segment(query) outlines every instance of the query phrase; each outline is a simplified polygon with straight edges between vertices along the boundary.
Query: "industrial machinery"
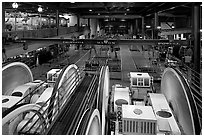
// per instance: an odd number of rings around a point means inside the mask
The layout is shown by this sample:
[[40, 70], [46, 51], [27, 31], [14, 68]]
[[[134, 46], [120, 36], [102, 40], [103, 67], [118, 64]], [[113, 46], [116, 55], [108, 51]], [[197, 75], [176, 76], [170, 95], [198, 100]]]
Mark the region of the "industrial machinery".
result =
[[[197, 105], [191, 92], [187, 81], [176, 68], [166, 68], [162, 76], [161, 85], [161, 91], [155, 94], [152, 89], [153, 81], [152, 77], [148, 73], [138, 72], [130, 72], [130, 86], [124, 86], [120, 84], [110, 85], [110, 79], [109, 68], [102, 65], [98, 73], [87, 73], [73, 64], [58, 70], [52, 70], [48, 72], [46, 81], [34, 80], [31, 72], [27, 65], [19, 62], [15, 62], [3, 67], [2, 76], [2, 134], [30, 134], [34, 135], [43, 134], [52, 134], [56, 135], [60, 134], [79, 135], [100, 134], [104, 135], [108, 134], [109, 129], [112, 135], [180, 135], [185, 134], [192, 135], [201, 133], [201, 127], [199, 118]], [[112, 91], [108, 91], [110, 86], [112, 86]], [[110, 112], [115, 116], [109, 117]]]
[[[195, 103], [190, 93], [187, 85], [184, 86], [186, 83], [182, 76], [172, 68], [167, 68], [162, 77], [161, 93], [153, 93], [150, 87], [152, 84], [153, 79], [147, 73], [137, 72], [130, 72], [130, 87], [125, 87], [121, 85], [117, 84], [113, 86], [112, 90], [113, 98], [110, 104], [115, 106], [112, 106], [116, 119], [110, 119], [111, 122], [114, 123], [114, 129], [111, 129], [112, 134], [119, 135], [175, 135], [190, 134], [194, 134], [198, 133], [195, 128], [199, 128], [198, 118], [198, 114], [196, 108]], [[120, 96], [117, 94], [120, 93]]]
[[[31, 71], [24, 63], [16, 62], [4, 67], [3, 69], [3, 85], [2, 107], [3, 111], [2, 128], [3, 134], [73, 134], [105, 134], [105, 119], [107, 111], [107, 106], [106, 102], [108, 95], [107, 87], [108, 81], [104, 82], [103, 76], [109, 77], [108, 68], [102, 66], [100, 73], [101, 80], [99, 82], [99, 75], [87, 74], [82, 70], [81, 70], [75, 65], [69, 65], [60, 70], [50, 70], [47, 74], [47, 81], [33, 80]], [[10, 83], [4, 79], [10, 79], [19, 76], [16, 74], [21, 74], [17, 82]], [[59, 123], [61, 118], [69, 119], [71, 120], [62, 120], [61, 128], [59, 129]], [[106, 90], [107, 93], [101, 92], [101, 90]], [[97, 88], [99, 84], [101, 88]], [[102, 103], [95, 103], [100, 101]]]

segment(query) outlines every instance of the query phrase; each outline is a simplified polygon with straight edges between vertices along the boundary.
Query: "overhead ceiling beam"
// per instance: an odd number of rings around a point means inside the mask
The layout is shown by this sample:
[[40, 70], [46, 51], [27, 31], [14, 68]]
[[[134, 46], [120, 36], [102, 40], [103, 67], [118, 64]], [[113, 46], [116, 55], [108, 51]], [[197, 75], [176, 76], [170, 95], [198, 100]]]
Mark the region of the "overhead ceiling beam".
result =
[[81, 16], [79, 17], [86, 18], [117, 18], [130, 19], [142, 18], [142, 16], [138, 15], [99, 15], [101, 16], [95, 15], [83, 15], [85, 16]]
[[175, 29], [161, 30], [160, 36], [161, 35], [171, 35], [178, 34], [191, 33], [191, 28], [183, 28], [181, 29]]
[[68, 9], [76, 9], [80, 8], [78, 9], [83, 8], [88, 8], [86, 9], [95, 8], [104, 8], [104, 4], [100, 2], [79, 2], [73, 3], [65, 2], [61, 2], [60, 4], [60, 8], [61, 7]]
[[154, 3], [154, 2], [150, 4], [143, 9], [138, 12], [138, 14], [144, 14], [147, 10], [151, 9], [156, 6], [158, 5], [158, 3]]
[[168, 11], [172, 11], [176, 9], [174, 8], [184, 7], [186, 5], [190, 4], [190, 2], [184, 2], [186, 3], [182, 2], [178, 2], [172, 3], [168, 2], [164, 2], [163, 4], [155, 6], [155, 7], [150, 9], [145, 12], [144, 11], [144, 15], [149, 15], [147, 16], [152, 15], [156, 12], [158, 13], [162, 13]]
[[169, 17], [182, 17], [186, 18], [188, 16], [186, 15], [175, 15], [168, 13], [158, 13], [158, 16]]

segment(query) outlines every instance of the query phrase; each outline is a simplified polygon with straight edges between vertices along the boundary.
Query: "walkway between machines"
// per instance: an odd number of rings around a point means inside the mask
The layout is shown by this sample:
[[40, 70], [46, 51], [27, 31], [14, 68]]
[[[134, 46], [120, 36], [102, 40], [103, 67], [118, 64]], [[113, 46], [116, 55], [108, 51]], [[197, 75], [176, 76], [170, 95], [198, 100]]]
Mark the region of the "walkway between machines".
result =
[[[68, 56], [70, 57], [65, 57], [63, 56], [53, 60], [51, 64], [48, 63], [40, 65], [31, 69], [32, 73], [33, 73], [34, 79], [40, 79], [44, 81], [46, 80], [46, 74], [50, 69], [55, 68], [59, 68], [61, 64], [62, 65], [75, 64], [80, 68], [85, 66], [85, 62], [90, 59], [90, 51], [88, 50], [84, 50], [80, 48], [79, 50], [75, 50], [75, 48], [74, 46], [70, 46], [70, 51], [69, 49]], [[96, 56], [96, 53], [92, 52], [91, 57], [92, 57]], [[99, 51], [99, 47], [96, 47], [97, 52]]]
[[135, 45], [133, 46], [138, 46], [136, 47], [140, 50], [136, 51], [131, 51], [132, 58], [137, 68], [137, 69], [141, 67], [150, 67], [150, 63], [149, 56], [145, 54], [147, 54], [147, 53], [141, 50], [140, 51], [141, 45]]
[[121, 65], [121, 79], [124, 81], [129, 81], [128, 73], [132, 71], [132, 72], [136, 70], [137, 69], [133, 59], [131, 55], [131, 53], [129, 49], [129, 45], [120, 45], [120, 49]]

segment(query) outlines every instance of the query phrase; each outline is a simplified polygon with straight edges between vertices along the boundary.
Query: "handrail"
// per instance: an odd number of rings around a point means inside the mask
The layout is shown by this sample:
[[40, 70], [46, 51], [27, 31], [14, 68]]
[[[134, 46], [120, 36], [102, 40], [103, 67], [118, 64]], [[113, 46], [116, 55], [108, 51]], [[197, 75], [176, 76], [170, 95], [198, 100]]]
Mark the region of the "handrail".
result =
[[[50, 107], [46, 108], [50, 111], [48, 113], [47, 115], [48, 121], [52, 123], [53, 122], [55, 121], [57, 117], [63, 109], [61, 108], [65, 105], [63, 104], [68, 101], [67, 100], [69, 100], [71, 95], [70, 94], [69, 98], [67, 98], [66, 97], [66, 101], [63, 100], [64, 96], [63, 95], [59, 96], [62, 88], [64, 85], [68, 80], [68, 79], [64, 82], [63, 82], [62, 86], [58, 88], [56, 92], [58, 93], [57, 96], [58, 94], [57, 98], [56, 95], [57, 94], [54, 94], [52, 95], [56, 97], [51, 103], [50, 102], [50, 106], [53, 104], [52, 108], [53, 109], [49, 110], [50, 108]], [[75, 84], [75, 85], [71, 87], [71, 90], [73, 90], [74, 86], [78, 86], [76, 84], [78, 82], [74, 82]], [[55, 109], [57, 110], [53, 113], [53, 110]], [[84, 78], [82, 77], [79, 79], [81, 80]], [[54, 105], [55, 101], [57, 101], [56, 105], [55, 103]], [[71, 80], [75, 78], [74, 77], [72, 78], [71, 79]], [[64, 95], [66, 96], [69, 94], [65, 95], [67, 94]], [[48, 116], [53, 115], [50, 117]], [[57, 107], [59, 109], [56, 109]], [[63, 103], [61, 102], [64, 101]], [[83, 74], [82, 72], [81, 74]]]
[[[201, 88], [202, 84], [200, 83], [202, 80], [202, 75], [185, 64], [183, 62], [182, 67], [182, 68], [180, 67], [179, 71], [180, 69], [183, 75], [184, 73], [184, 76], [188, 81], [191, 87], [192, 86], [196, 86], [197, 88], [197, 90], [195, 91], [202, 99], [202, 88], [201, 90], [202, 86]], [[182, 61], [174, 56], [171, 56], [172, 59], [176, 60], [181, 63], [182, 63]], [[177, 67], [179, 67], [178, 65]]]
[[[190, 107], [195, 111], [192, 111], [192, 112], [194, 119], [195, 124], [194, 127], [195, 125], [195, 130], [196, 130], [198, 131], [200, 127], [201, 129], [202, 125], [202, 114], [200, 118], [199, 112], [200, 110], [198, 109], [198, 105], [195, 99], [195, 97], [189, 84], [185, 78], [185, 76], [181, 74], [183, 73], [177, 68], [173, 69], [176, 70], [176, 71], [182, 79], [180, 79], [184, 82], [182, 82], [188, 90], [187, 92], [186, 92], [190, 101]], [[197, 125], [197, 121], [198, 123], [200, 125]], [[196, 117], [197, 116], [199, 117]]]
[[[33, 94], [35, 94], [35, 93], [39, 87], [40, 87], [44, 84], [48, 82], [46, 81], [48, 80], [44, 81], [41, 83], [30, 92], [30, 94], [28, 94], [25, 96], [15, 104], [10, 108], [12, 108], [19, 104], [21, 104], [24, 99], [25, 101], [25, 99]], [[57, 72], [52, 75], [53, 76], [57, 75], [57, 74]]]
[[[53, 120], [52, 118], [54, 117], [49, 117], [48, 119], [51, 123], [50, 122], [51, 126], [50, 124], [49, 128], [47, 128], [47, 131], [43, 134], [48, 134], [54, 124], [59, 117], [59, 116], [63, 110], [65, 109], [66, 105], [63, 105], [59, 111], [58, 113], [59, 115], [56, 115], [57, 111], [53, 113], [52, 111], [55, 107], [57, 105], [56, 103], [53, 107], [53, 108], [50, 112], [49, 110], [49, 114], [47, 114], [48, 116], [52, 113], [53, 116], [55, 116]], [[71, 96], [65, 100], [67, 100], [67, 102], [70, 100]], [[53, 102], [54, 104], [54, 101]]]

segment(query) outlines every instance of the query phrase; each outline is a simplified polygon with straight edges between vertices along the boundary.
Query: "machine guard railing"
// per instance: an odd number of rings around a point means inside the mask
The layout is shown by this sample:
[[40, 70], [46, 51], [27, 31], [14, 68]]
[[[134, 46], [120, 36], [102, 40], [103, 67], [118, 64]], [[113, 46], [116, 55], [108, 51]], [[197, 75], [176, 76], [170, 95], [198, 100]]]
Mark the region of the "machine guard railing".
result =
[[[51, 97], [45, 102], [43, 102], [39, 105], [41, 106], [39, 110], [27, 121], [19, 131], [18, 134], [44, 134], [48, 128], [52, 125], [56, 118], [60, 113], [61, 112], [64, 105], [70, 98], [76, 88], [80, 83], [84, 77], [85, 74], [83, 70], [85, 68], [80, 68], [67, 78], [57, 90], [53, 91]], [[22, 103], [22, 102], [25, 98], [30, 97], [37, 92], [36, 90], [46, 82], [43, 82], [38, 86], [29, 94], [19, 101], [11, 108], [10, 109], [12, 110]], [[4, 118], [8, 113], [12, 112], [8, 110], [2, 113], [3, 117]], [[67, 83], [65, 82], [69, 81], [73, 82], [71, 84], [69, 83], [71, 82]], [[77, 76], [77, 78], [75, 77], [73, 77], [73, 75]], [[34, 121], [32, 124], [29, 122]], [[58, 73], [56, 73], [52, 75], [56, 75]], [[66, 87], [66, 92], [64, 88], [64, 87]], [[72, 92], [67, 92], [68, 90]], [[69, 86], [67, 87], [67, 85], [70, 84]], [[50, 101], [54, 98], [54, 100]], [[62, 70], [61, 74], [63, 72]], [[38, 117], [37, 119], [35, 118]]]
[[180, 71], [186, 80], [187, 80], [191, 90], [191, 92], [193, 96], [194, 100], [196, 104], [196, 108], [198, 112], [199, 116], [200, 126], [202, 126], [202, 82], [201, 84], [202, 80], [202, 75], [200, 74], [199, 73], [188, 66], [186, 64], [182, 63], [182, 61], [177, 58], [173, 56], [171, 56], [172, 59], [178, 61], [178, 63], [176, 67], [179, 68]]

